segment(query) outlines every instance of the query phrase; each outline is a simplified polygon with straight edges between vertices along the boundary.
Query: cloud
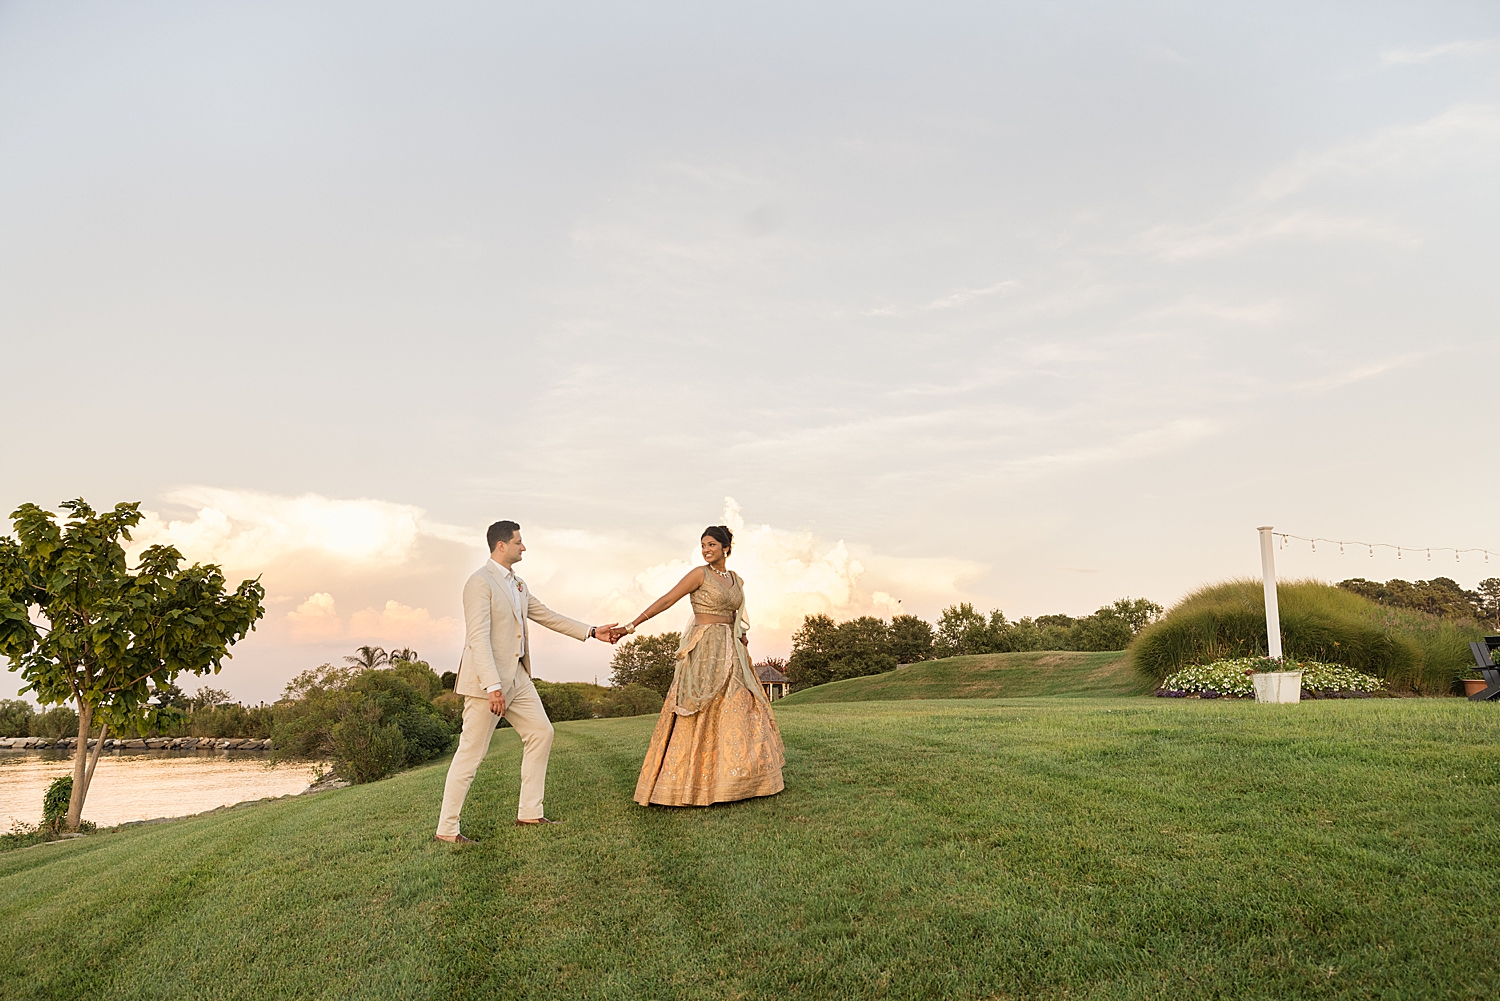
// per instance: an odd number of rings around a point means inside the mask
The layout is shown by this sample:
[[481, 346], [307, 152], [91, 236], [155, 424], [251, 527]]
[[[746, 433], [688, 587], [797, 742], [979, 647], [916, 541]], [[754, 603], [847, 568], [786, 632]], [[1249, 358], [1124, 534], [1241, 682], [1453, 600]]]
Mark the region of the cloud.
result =
[[1306, 193], [1321, 182], [1338, 183], [1342, 194], [1349, 178], [1382, 175], [1416, 176], [1464, 169], [1491, 170], [1500, 154], [1500, 107], [1463, 103], [1421, 123], [1382, 128], [1357, 139], [1333, 144], [1318, 152], [1301, 155], [1268, 173], [1253, 193], [1206, 222], [1189, 226], [1156, 226], [1137, 237], [1138, 249], [1166, 260], [1185, 260], [1229, 253], [1257, 243], [1279, 239], [1328, 241], [1363, 240], [1415, 246], [1422, 240], [1400, 226], [1379, 219], [1333, 213], [1319, 208], [1295, 208], [1285, 204], [1292, 196]]
[[[747, 611], [759, 637], [784, 643], [807, 614], [827, 614], [839, 620], [865, 614], [886, 617], [899, 613], [905, 600], [954, 600], [958, 587], [987, 573], [988, 566], [971, 561], [935, 558], [915, 559], [855, 553], [843, 539], [831, 542], [812, 533], [781, 530], [767, 524], [747, 525], [737, 501], [726, 497], [722, 521], [736, 534], [730, 564], [746, 581]], [[646, 604], [665, 593], [701, 560], [681, 558], [658, 562], [634, 574], [628, 584], [613, 591], [606, 602], [611, 618], [632, 619]], [[652, 622], [648, 631], [662, 632], [680, 628], [688, 613], [686, 602]]]
[[339, 638], [343, 635], [343, 626], [337, 612], [335, 600], [330, 593], [319, 592], [313, 594], [293, 611], [284, 616], [290, 625], [293, 635], [300, 639], [323, 642]]
[[382, 609], [368, 608], [352, 614], [347, 632], [351, 639], [360, 641], [381, 640], [406, 645], [439, 641], [455, 647], [462, 642], [462, 627], [459, 619], [452, 617], [434, 618], [428, 609], [404, 605], [394, 600], [388, 600]]
[[347, 626], [338, 613], [335, 598], [327, 592], [316, 592], [284, 616], [293, 637], [298, 641], [321, 644], [346, 639], [354, 644], [378, 641], [408, 645], [437, 642], [455, 648], [461, 643], [461, 624], [456, 617], [434, 617], [427, 608], [409, 606], [392, 599], [386, 601], [383, 608], [369, 607], [351, 614]]
[[1184, 260], [1231, 252], [1259, 242], [1280, 238], [1300, 238], [1324, 241], [1343, 239], [1360, 239], [1411, 245], [1419, 242], [1416, 238], [1397, 227], [1378, 221], [1353, 217], [1339, 217], [1316, 211], [1298, 211], [1276, 215], [1259, 212], [1225, 216], [1197, 227], [1156, 227], [1142, 236], [1142, 244], [1146, 249], [1165, 260]]
[[913, 309], [891, 306], [879, 307], [864, 311], [865, 316], [905, 316], [917, 312], [950, 309], [979, 298], [1002, 293], [1007, 293], [1019, 287], [1019, 282], [1012, 280], [1007, 280], [982, 288], [962, 288]]
[[999, 471], [1008, 474], [1032, 474], [1114, 463], [1167, 451], [1216, 434], [1220, 429], [1219, 424], [1206, 419], [1184, 418], [1122, 437], [1108, 443], [1020, 458], [1001, 464]]
[[1326, 376], [1293, 384], [1287, 389], [1299, 391], [1319, 391], [1340, 387], [1371, 378], [1405, 367], [1431, 356], [1434, 352], [1409, 352], [1357, 366], [1351, 369]]
[[411, 559], [422, 536], [471, 545], [478, 536], [473, 530], [430, 522], [422, 508], [367, 498], [340, 500], [313, 494], [289, 497], [254, 491], [194, 486], [166, 493], [164, 501], [195, 509], [195, 518], [168, 521], [154, 511], [144, 510], [142, 523], [133, 531], [132, 557], [151, 544], [174, 544], [189, 561], [218, 563], [239, 572], [256, 572], [296, 554], [314, 554], [347, 564], [400, 565]]
[[1267, 201], [1281, 200], [1325, 178], [1386, 172], [1451, 169], [1455, 163], [1471, 160], [1483, 150], [1479, 144], [1489, 143], [1489, 156], [1494, 156], [1500, 136], [1500, 108], [1491, 105], [1461, 103], [1424, 122], [1381, 128], [1363, 137], [1331, 145], [1322, 151], [1302, 155], [1271, 172], [1257, 188], [1257, 198]]
[[1484, 39], [1482, 40], [1457, 40], [1421, 49], [1401, 48], [1383, 52], [1380, 57], [1381, 65], [1386, 67], [1423, 64], [1439, 58], [1450, 56], [1466, 57], [1494, 51], [1500, 48], [1500, 39]]

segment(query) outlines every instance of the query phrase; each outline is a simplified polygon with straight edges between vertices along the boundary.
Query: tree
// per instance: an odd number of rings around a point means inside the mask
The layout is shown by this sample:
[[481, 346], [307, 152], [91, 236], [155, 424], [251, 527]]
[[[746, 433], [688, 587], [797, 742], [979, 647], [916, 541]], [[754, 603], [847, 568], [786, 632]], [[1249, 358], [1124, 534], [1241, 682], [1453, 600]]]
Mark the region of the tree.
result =
[[1480, 582], [1477, 589], [1482, 598], [1482, 603], [1480, 611], [1482, 616], [1493, 621], [1495, 628], [1500, 629], [1500, 578], [1490, 578]]
[[357, 669], [374, 669], [390, 663], [391, 659], [390, 655], [380, 646], [358, 646], [356, 655], [352, 656], [347, 655], [343, 658], [346, 663]]
[[932, 657], [934, 639], [931, 625], [917, 616], [903, 614], [893, 617], [890, 624], [890, 652], [896, 659], [898, 664], [916, 663]]
[[[172, 546], [151, 546], [142, 553], [134, 571], [129, 570], [121, 540], [130, 541], [130, 529], [140, 522], [139, 503], [121, 503], [108, 513], [96, 513], [83, 499], [62, 503], [71, 518], [60, 528], [53, 513], [25, 503], [11, 515], [17, 538], [0, 537], [0, 650], [27, 682], [23, 688], [45, 705], [74, 703], [79, 725], [66, 827], [76, 831], [107, 728], [145, 732], [162, 715], [180, 711], [152, 699], [153, 693], [166, 691], [181, 674], [218, 673], [231, 645], [249, 633], [263, 613], [264, 589], [258, 580], [245, 580], [231, 593], [218, 566], [195, 564], [183, 570], [181, 554]], [[90, 755], [87, 740], [97, 723], [100, 737]]]
[[992, 652], [991, 631], [985, 617], [976, 611], [972, 604], [966, 602], [945, 609], [939, 617], [933, 651], [938, 658]]
[[1163, 606], [1147, 599], [1133, 599], [1126, 597], [1113, 602], [1109, 607], [1126, 622], [1133, 636], [1155, 621], [1164, 613]]
[[681, 641], [680, 632], [670, 632], [652, 636], [641, 635], [617, 646], [611, 660], [611, 684], [619, 689], [635, 683], [665, 696], [674, 678], [677, 660], [676, 653]]
[[862, 616], [839, 624], [834, 633], [830, 669], [831, 681], [882, 673], [895, 669], [899, 661], [890, 651], [891, 639], [889, 626], [881, 619], [869, 616]]
[[191, 699], [191, 708], [196, 709], [210, 709], [231, 703], [233, 698], [228, 691], [202, 686]]
[[0, 737], [23, 737], [31, 735], [31, 724], [35, 714], [30, 704], [23, 700], [4, 699], [0, 701]]
[[793, 635], [791, 652], [786, 673], [793, 684], [799, 687], [807, 687], [822, 684], [832, 679], [832, 663], [836, 648], [836, 638], [837, 625], [827, 614], [807, 615], [802, 625]]

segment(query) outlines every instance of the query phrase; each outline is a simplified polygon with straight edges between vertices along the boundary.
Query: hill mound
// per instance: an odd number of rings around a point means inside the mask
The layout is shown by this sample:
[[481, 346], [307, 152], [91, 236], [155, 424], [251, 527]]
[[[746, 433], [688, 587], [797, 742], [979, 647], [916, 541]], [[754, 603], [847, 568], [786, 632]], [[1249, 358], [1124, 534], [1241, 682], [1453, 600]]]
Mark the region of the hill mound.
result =
[[903, 666], [886, 673], [824, 684], [797, 692], [778, 702], [778, 706], [816, 703], [878, 701], [913, 699], [965, 699], [1043, 696], [1124, 696], [1148, 694], [1153, 687], [1129, 667], [1124, 651], [1094, 652], [1033, 651], [944, 658]]

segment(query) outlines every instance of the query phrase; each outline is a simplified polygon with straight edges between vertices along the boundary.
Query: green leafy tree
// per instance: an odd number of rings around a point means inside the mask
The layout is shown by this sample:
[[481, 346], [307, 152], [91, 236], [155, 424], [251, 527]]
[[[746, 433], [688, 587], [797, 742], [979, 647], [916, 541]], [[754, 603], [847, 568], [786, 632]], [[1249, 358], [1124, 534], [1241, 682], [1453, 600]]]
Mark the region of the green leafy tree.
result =
[[807, 687], [822, 684], [832, 679], [832, 667], [837, 648], [836, 634], [838, 626], [830, 617], [824, 614], [805, 616], [802, 626], [793, 635], [791, 652], [786, 673], [793, 684], [799, 687]]
[[1394, 579], [1381, 583], [1358, 578], [1341, 581], [1337, 586], [1361, 595], [1382, 605], [1412, 609], [1451, 619], [1474, 619], [1486, 617], [1484, 592], [1467, 591], [1450, 578], [1439, 577], [1428, 581], [1410, 581]]
[[0, 701], [0, 737], [23, 737], [31, 735], [31, 726], [35, 713], [30, 704], [23, 700], [4, 699]]
[[862, 616], [839, 624], [833, 635], [833, 655], [831, 665], [831, 681], [882, 673], [895, 669], [899, 662], [891, 652], [891, 637], [889, 625], [878, 617]]
[[190, 700], [190, 708], [194, 710], [205, 709], [210, 709], [233, 702], [233, 698], [229, 692], [221, 689], [205, 686], [200, 688]]
[[1135, 599], [1127, 597], [1113, 602], [1110, 608], [1119, 616], [1125, 620], [1130, 629], [1132, 637], [1147, 626], [1153, 623], [1164, 613], [1164, 607], [1145, 598]]
[[933, 653], [934, 637], [932, 626], [924, 620], [916, 616], [903, 614], [893, 617], [890, 624], [890, 642], [889, 651], [896, 659], [898, 664], [914, 663], [932, 658]]
[[665, 696], [674, 678], [677, 660], [676, 653], [681, 641], [680, 632], [668, 632], [658, 635], [641, 635], [617, 646], [611, 660], [611, 684], [620, 689], [631, 684], [641, 685]]
[[985, 617], [976, 611], [971, 603], [966, 602], [945, 609], [941, 614], [936, 629], [934, 652], [937, 657], [947, 657], [993, 652], [993, 634]]
[[1113, 607], [1106, 607], [1098, 610], [1094, 615], [1077, 619], [1069, 629], [1067, 649], [1082, 651], [1124, 650], [1134, 636], [1129, 621]]
[[58, 706], [38, 714], [31, 722], [31, 734], [35, 736], [56, 739], [77, 733], [79, 728], [79, 715], [69, 706]]
[[1482, 618], [1488, 623], [1492, 623], [1494, 628], [1500, 629], [1500, 578], [1490, 578], [1480, 582], [1476, 588], [1481, 598], [1480, 613]]
[[[257, 580], [245, 580], [231, 593], [218, 566], [194, 564], [184, 570], [181, 555], [173, 546], [147, 547], [132, 572], [121, 543], [141, 519], [138, 503], [120, 503], [110, 512], [98, 513], [79, 498], [60, 505], [71, 517], [60, 527], [53, 513], [25, 503], [11, 515], [16, 538], [0, 538], [0, 649], [43, 705], [74, 704], [78, 717], [73, 776], [66, 826], [76, 831], [103, 739], [109, 727], [147, 732], [164, 713], [177, 714], [180, 710], [153, 700], [153, 692], [166, 692], [181, 674], [218, 673], [231, 645], [249, 633], [263, 613], [264, 589]], [[97, 724], [101, 738], [90, 755], [87, 739]]]

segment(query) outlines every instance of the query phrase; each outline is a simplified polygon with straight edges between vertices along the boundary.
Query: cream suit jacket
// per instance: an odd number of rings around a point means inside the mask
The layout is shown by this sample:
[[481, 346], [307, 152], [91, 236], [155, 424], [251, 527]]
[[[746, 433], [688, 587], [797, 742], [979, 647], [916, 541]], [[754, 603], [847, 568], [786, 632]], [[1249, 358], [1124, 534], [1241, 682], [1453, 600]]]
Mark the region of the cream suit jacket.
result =
[[[515, 607], [504, 590], [509, 586], [500, 567], [491, 559], [467, 580], [463, 593], [466, 639], [455, 689], [458, 695], [486, 698], [488, 686], [498, 684], [508, 703], [517, 687], [530, 678], [530, 647], [526, 621], [517, 617]], [[588, 638], [589, 625], [552, 611], [533, 596], [521, 580], [521, 607], [527, 609], [526, 617], [545, 627], [583, 641]], [[528, 653], [521, 657], [522, 646]]]

